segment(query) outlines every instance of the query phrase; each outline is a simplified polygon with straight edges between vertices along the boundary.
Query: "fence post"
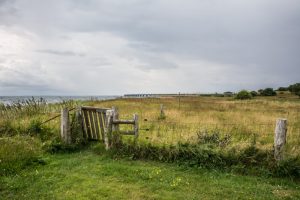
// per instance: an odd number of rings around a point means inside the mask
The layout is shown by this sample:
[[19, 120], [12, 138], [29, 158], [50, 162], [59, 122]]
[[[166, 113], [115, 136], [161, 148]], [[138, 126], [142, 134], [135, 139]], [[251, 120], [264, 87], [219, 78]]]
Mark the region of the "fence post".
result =
[[[111, 122], [113, 123], [112, 126], [112, 140], [111, 144], [112, 146], [116, 146], [116, 145], [120, 144], [121, 137], [119, 131], [119, 124]], [[113, 119], [111, 120], [115, 121], [119, 120], [119, 115], [118, 108], [116, 107], [112, 107], [112, 117]]]
[[69, 112], [68, 108], [63, 108], [61, 111], [61, 138], [63, 142], [67, 144], [71, 144], [71, 137], [69, 121]]
[[136, 114], [134, 114], [134, 131], [135, 141], [137, 141], [139, 134], [139, 128], [138, 119], [138, 115]]
[[[119, 120], [119, 115], [118, 108], [116, 107], [112, 107], [113, 121]], [[112, 131], [119, 131], [119, 124], [113, 124], [112, 129]]]
[[109, 150], [111, 145], [112, 128], [113, 114], [113, 110], [107, 110], [106, 113], [106, 119], [104, 139], [105, 145], [106, 150]]
[[276, 124], [274, 139], [274, 156], [275, 160], [279, 161], [283, 159], [283, 154], [284, 146], [286, 142], [287, 124], [287, 119], [277, 119]]
[[165, 119], [166, 115], [165, 117], [164, 106], [162, 103], [160, 106], [160, 114], [159, 119], [163, 119], [161, 120]]

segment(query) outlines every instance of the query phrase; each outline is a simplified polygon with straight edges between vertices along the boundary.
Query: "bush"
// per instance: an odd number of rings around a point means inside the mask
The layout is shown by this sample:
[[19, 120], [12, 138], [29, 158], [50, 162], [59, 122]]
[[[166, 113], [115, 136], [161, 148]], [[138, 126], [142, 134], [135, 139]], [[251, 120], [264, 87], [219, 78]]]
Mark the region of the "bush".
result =
[[299, 96], [300, 98], [300, 83], [295, 83], [297, 84], [290, 85], [288, 88], [289, 91], [294, 94]]
[[252, 97], [258, 96], [258, 93], [255, 91], [253, 91], [249, 92], [251, 93]]
[[288, 91], [288, 87], [280, 87], [276, 90], [281, 91]]
[[272, 89], [274, 88], [266, 88], [263, 90], [261, 90], [260, 94], [263, 96], [275, 96], [278, 94]]
[[246, 90], [241, 90], [240, 93], [239, 91], [235, 97], [237, 99], [243, 100], [247, 99], [251, 99], [252, 97], [251, 93]]
[[29, 166], [39, 161], [39, 159], [38, 159], [41, 154], [41, 146], [40, 142], [36, 139], [32, 137], [26, 136], [16, 136], [12, 137], [6, 137], [0, 138], [0, 176], [3, 175], [14, 174], [25, 168], [27, 166]]

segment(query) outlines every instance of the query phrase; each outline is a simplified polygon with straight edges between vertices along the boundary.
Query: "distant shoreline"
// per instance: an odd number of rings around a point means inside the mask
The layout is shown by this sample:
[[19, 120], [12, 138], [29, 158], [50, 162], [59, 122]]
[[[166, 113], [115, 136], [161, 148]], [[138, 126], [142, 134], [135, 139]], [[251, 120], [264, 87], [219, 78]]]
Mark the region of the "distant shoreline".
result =
[[104, 96], [0, 96], [0, 103], [8, 105], [14, 103], [21, 102], [21, 103], [25, 101], [33, 98], [36, 100], [38, 100], [43, 99], [45, 102], [50, 103], [59, 103], [64, 101], [75, 100], [87, 101], [92, 100], [108, 100], [115, 99], [120, 97], [122, 96], [114, 96], [106, 95], [108, 96], [102, 95]]

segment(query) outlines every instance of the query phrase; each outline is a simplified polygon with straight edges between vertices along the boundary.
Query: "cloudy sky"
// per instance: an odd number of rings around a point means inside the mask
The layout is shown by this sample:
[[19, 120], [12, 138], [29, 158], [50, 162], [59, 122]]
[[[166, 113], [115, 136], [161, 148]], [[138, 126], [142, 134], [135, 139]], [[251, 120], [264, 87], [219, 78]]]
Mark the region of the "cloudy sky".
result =
[[254, 89], [283, 86], [300, 81], [300, 0], [294, 0], [154, 0], [42, 0], [0, 0], [0, 95], [106, 95], [132, 93], [212, 92], [235, 91], [242, 89]]

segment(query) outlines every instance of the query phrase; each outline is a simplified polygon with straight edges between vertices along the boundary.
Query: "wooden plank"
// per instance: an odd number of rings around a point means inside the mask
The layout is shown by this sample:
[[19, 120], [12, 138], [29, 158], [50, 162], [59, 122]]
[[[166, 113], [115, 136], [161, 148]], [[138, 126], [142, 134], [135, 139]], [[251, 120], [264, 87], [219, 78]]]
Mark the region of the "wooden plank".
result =
[[87, 132], [88, 139], [92, 139], [91, 130], [91, 128], [89, 122], [88, 111], [84, 109], [82, 109], [84, 117], [84, 122]]
[[99, 108], [87, 106], [83, 106], [82, 109], [89, 111], [97, 111], [102, 112], [110, 109], [108, 108]]
[[136, 141], [139, 135], [139, 130], [138, 115], [136, 114], [134, 114], [134, 120], [135, 122], [134, 127], [135, 139]]
[[89, 110], [88, 112], [90, 125], [91, 129], [92, 140], [93, 139], [97, 139], [95, 134], [95, 130], [93, 117], [92, 110]]
[[83, 130], [83, 136], [84, 138], [88, 138], [87, 131], [87, 129], [85, 125], [83, 112], [81, 107], [79, 107], [78, 110], [80, 116], [81, 122], [81, 126]]
[[105, 113], [101, 112], [97, 112], [99, 120], [100, 128], [101, 135], [101, 139], [104, 143], [104, 133], [105, 135], [104, 131], [105, 123], [104, 124], [105, 120]]
[[135, 123], [135, 121], [133, 120], [115, 120], [114, 119], [113, 124], [130, 124], [134, 125]]
[[120, 131], [119, 133], [122, 135], [135, 135], [135, 131]]
[[107, 108], [96, 108], [96, 112], [104, 112], [104, 113], [108, 110], [110, 109]]
[[75, 114], [76, 118], [76, 122], [78, 123], [78, 127], [77, 128], [81, 129], [77, 131], [81, 132], [80, 133], [80, 136], [83, 136], [81, 137], [86, 138], [83, 124], [83, 121], [81, 109], [80, 107], [76, 109], [76, 116]]
[[98, 129], [100, 129], [99, 125], [99, 121], [98, 117], [97, 112], [93, 112], [94, 119], [95, 129], [98, 141], [99, 139], [100, 141], [100, 130]]

